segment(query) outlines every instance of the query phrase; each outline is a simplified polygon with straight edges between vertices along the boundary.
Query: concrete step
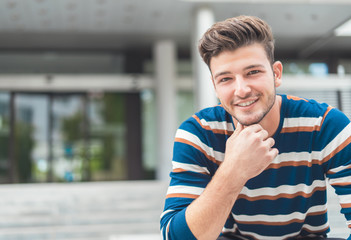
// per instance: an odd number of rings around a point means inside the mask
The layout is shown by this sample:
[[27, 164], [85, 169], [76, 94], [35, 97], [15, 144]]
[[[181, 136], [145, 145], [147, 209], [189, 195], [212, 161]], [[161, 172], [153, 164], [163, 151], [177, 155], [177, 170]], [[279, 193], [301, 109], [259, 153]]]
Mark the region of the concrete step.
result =
[[49, 184], [24, 184], [4, 185], [0, 186], [0, 209], [0, 240], [21, 240], [60, 239], [71, 240], [85, 239], [90, 240], [104, 239], [113, 240], [137, 234], [140, 240], [147, 238], [160, 239], [159, 228], [159, 217], [162, 212], [164, 199], [167, 187], [166, 183], [154, 181], [138, 181], [134, 182], [109, 182]]
[[[136, 181], [134, 182], [110, 182], [43, 184], [24, 184], [0, 185], [0, 240], [119, 240], [160, 240], [159, 225], [159, 217], [163, 210], [164, 198], [167, 188], [167, 183], [155, 181]], [[329, 195], [328, 202], [330, 226], [332, 230], [330, 237], [340, 237], [347, 238], [349, 233], [344, 217], [340, 212], [340, 206], [332, 189], [328, 188]]]

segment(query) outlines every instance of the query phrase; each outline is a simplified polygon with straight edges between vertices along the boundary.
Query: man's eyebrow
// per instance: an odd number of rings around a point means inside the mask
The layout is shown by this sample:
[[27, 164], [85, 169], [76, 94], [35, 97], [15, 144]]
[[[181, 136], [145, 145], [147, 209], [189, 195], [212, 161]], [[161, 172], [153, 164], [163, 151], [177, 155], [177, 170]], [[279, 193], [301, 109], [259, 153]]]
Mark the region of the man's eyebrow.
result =
[[263, 68], [266, 67], [262, 64], [252, 64], [254, 65], [250, 65], [244, 68], [244, 70], [246, 70], [259, 67], [259, 68]]
[[223, 75], [229, 74], [232, 72], [228, 71], [222, 71], [224, 72], [220, 72], [214, 75], [214, 79], [215, 79], [220, 76]]

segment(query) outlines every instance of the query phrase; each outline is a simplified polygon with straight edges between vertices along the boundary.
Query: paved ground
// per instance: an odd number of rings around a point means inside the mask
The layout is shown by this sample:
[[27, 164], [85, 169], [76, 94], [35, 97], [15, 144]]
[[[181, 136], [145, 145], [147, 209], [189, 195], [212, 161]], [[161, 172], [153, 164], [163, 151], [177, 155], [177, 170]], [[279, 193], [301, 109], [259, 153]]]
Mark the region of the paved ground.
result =
[[148, 240], [161, 239], [159, 232], [159, 219], [163, 206], [163, 200], [167, 186], [163, 182], [114, 182], [92, 183], [15, 185], [0, 185], [0, 240], [51, 240], [55, 239], [76, 240], [122, 240], [133, 239]]
[[[160, 240], [159, 227], [159, 219], [163, 206], [163, 199], [166, 192], [167, 184], [155, 181], [131, 181], [129, 182], [72, 183], [68, 184], [28, 184], [0, 185], [0, 240], [103, 240]], [[330, 197], [330, 222], [332, 230], [331, 236], [346, 238], [348, 232], [344, 218], [339, 212], [340, 208], [335, 197]]]

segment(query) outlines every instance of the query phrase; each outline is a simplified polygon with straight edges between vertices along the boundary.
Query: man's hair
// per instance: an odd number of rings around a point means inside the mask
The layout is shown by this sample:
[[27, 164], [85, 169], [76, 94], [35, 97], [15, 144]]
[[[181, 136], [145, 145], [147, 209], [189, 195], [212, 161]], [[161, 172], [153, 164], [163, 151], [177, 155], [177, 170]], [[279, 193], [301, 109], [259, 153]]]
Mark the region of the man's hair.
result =
[[272, 31], [269, 25], [258, 17], [250, 16], [237, 16], [239, 17], [230, 18], [224, 21], [215, 23], [203, 36], [199, 43], [199, 51], [202, 58], [206, 64], [210, 67], [211, 58], [216, 56], [225, 51], [232, 51], [244, 46], [247, 46], [256, 43], [262, 44], [266, 52], [268, 59], [272, 65], [274, 61], [274, 41]]

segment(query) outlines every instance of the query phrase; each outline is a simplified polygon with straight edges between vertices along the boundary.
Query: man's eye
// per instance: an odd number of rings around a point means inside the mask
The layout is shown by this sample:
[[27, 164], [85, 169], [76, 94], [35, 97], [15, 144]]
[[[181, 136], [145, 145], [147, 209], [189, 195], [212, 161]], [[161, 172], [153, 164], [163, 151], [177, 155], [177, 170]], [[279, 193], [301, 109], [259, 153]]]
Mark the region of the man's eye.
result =
[[226, 82], [230, 80], [232, 78], [224, 78], [220, 79], [220, 82]]
[[253, 70], [249, 72], [248, 75], [252, 75], [256, 74], [260, 72], [259, 70]]

